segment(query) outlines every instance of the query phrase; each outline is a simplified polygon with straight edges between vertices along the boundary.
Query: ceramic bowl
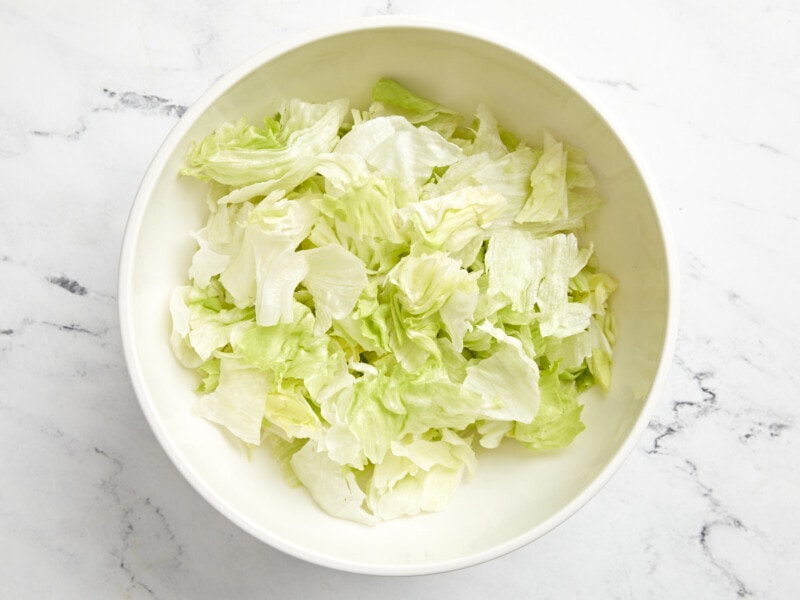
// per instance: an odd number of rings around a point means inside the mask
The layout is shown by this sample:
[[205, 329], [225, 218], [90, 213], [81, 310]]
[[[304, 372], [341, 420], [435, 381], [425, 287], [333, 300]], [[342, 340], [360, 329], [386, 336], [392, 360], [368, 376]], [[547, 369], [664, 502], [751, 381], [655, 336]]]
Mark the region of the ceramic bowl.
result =
[[[446, 571], [481, 563], [532, 542], [571, 516], [604, 486], [633, 449], [648, 422], [665, 381], [676, 330], [677, 276], [664, 214], [629, 139], [569, 75], [532, 53], [489, 35], [452, 26], [397, 18], [378, 18], [296, 37], [262, 52], [218, 80], [182, 117], [159, 149], [143, 179], [130, 214], [121, 255], [119, 293], [121, 332], [130, 376], [142, 408], [156, 436], [178, 469], [203, 497], [238, 526], [264, 542], [296, 557], [337, 569], [372, 574], [405, 575]], [[250, 457], [219, 428], [191, 414], [196, 376], [179, 365], [170, 351], [168, 299], [173, 289], [184, 281], [195, 243], [189, 234], [205, 223], [204, 185], [178, 174], [192, 140], [201, 138], [223, 122], [246, 116], [257, 121], [275, 109], [279, 100], [293, 96], [317, 102], [348, 96], [354, 106], [369, 106], [371, 86], [381, 76], [393, 77], [417, 92], [468, 114], [482, 101], [508, 129], [532, 140], [540, 140], [543, 128], [585, 150], [606, 205], [592, 217], [584, 239], [592, 242], [603, 268], [621, 283], [611, 305], [619, 323], [610, 394], [591, 391], [583, 396], [586, 430], [564, 451], [535, 454], [511, 442], [494, 451], [480, 453], [476, 476], [460, 487], [447, 510], [369, 527], [333, 518], [318, 508], [304, 488], [288, 488], [268, 448]]]

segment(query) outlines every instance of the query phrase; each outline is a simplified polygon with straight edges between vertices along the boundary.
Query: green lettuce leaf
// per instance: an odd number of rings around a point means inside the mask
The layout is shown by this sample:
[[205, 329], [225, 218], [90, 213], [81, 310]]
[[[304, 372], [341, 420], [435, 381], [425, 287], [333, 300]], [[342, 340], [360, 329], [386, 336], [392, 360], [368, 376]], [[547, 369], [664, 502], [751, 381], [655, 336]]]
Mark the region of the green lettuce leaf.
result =
[[446, 139], [450, 139], [458, 128], [462, 117], [455, 111], [418, 95], [409, 90], [396, 81], [388, 78], [382, 78], [375, 85], [372, 92], [373, 103], [369, 110], [369, 117], [374, 118], [380, 116], [396, 115], [404, 118], [416, 126], [423, 126], [436, 132]]
[[563, 381], [553, 369], [540, 373], [539, 385], [540, 395], [540, 405], [538, 413], [531, 423], [516, 422], [508, 435], [530, 449], [537, 450], [549, 450], [563, 448], [570, 444], [573, 440], [585, 427], [580, 418], [583, 407], [578, 402], [578, 389], [574, 381]]
[[188, 154], [187, 165], [181, 173], [205, 180], [211, 180], [227, 185], [239, 187], [280, 178], [290, 172], [298, 160], [330, 151], [338, 140], [338, 133], [348, 113], [348, 103], [345, 99], [323, 104], [308, 103], [297, 99], [291, 99], [282, 106], [277, 116], [265, 121], [265, 126], [261, 128], [249, 125], [244, 118], [233, 124], [225, 124], [198, 144], [193, 144]]

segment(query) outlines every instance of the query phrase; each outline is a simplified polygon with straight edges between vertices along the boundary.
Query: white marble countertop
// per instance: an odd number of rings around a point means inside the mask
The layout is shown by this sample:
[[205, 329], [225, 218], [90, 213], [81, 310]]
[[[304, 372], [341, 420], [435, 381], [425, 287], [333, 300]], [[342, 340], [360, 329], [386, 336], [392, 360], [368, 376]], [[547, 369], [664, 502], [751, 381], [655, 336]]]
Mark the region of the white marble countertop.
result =
[[[428, 597], [491, 598], [800, 598], [800, 409], [797, 361], [800, 357], [800, 117], [800, 5], [794, 0], [667, 2], [576, 2], [368, 0], [100, 1], [6, 0], [0, 3], [0, 278], [0, 598], [407, 598]], [[600, 98], [638, 142], [662, 195], [679, 243], [682, 292], [680, 332], [667, 390], [643, 439], [619, 473], [582, 511], [539, 541], [487, 564], [444, 575], [392, 579], [346, 574], [307, 564], [265, 546], [227, 521], [198, 495], [171, 464], [148, 427], [129, 383], [121, 350], [116, 307], [117, 261], [126, 218], [139, 182], [156, 148], [187, 106], [221, 74], [269, 44], [298, 31], [339, 20], [384, 13], [440, 18], [489, 29], [535, 50], [570, 71]]]

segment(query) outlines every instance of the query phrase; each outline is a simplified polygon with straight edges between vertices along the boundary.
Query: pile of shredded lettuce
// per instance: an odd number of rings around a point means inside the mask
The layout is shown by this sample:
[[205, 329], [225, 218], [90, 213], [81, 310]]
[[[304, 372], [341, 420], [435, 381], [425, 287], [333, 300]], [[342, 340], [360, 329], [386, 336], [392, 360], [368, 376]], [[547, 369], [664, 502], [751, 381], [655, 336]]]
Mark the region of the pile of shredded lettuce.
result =
[[184, 285], [171, 297], [172, 344], [179, 361], [200, 373], [196, 413], [228, 429], [250, 447], [269, 442], [289, 482], [303, 484], [318, 504], [331, 515], [368, 524], [444, 508], [464, 478], [475, 470], [477, 445], [491, 450], [507, 437], [533, 450], [563, 449], [584, 429], [578, 395], [592, 384], [609, 389], [614, 325], [606, 302], [617, 284], [597, 269], [591, 247], [582, 247], [575, 233], [585, 227], [584, 217], [601, 204], [584, 153], [545, 134], [541, 146], [527, 145], [500, 127], [486, 106], [478, 106], [472, 120], [409, 91], [393, 80], [381, 79], [373, 89], [373, 102], [367, 110], [351, 109], [346, 99], [316, 104], [290, 98], [259, 127], [244, 120], [225, 124], [191, 148], [183, 173], [209, 182], [207, 226], [193, 234], [198, 244]]

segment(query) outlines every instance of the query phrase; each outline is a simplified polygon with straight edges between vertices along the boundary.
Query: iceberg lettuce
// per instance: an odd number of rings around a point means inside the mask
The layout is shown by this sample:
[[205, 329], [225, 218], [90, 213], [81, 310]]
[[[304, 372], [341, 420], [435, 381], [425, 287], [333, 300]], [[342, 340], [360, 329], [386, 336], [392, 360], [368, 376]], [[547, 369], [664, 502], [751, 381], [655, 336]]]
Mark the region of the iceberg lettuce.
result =
[[316, 104], [290, 98], [259, 127], [242, 120], [224, 125], [191, 147], [183, 173], [209, 182], [207, 225], [191, 234], [198, 244], [184, 284], [175, 290], [168, 305], [172, 316], [171, 344], [178, 361], [199, 373], [195, 411], [252, 447], [268, 441], [289, 483], [303, 485], [319, 506], [332, 515], [365, 524], [444, 509], [462, 482], [477, 469], [476, 445], [489, 450], [509, 440], [535, 450], [565, 448], [582, 430], [580, 393], [592, 385], [609, 390], [615, 326], [608, 304], [617, 282], [600, 271], [592, 249], [578, 240], [586, 215], [600, 206], [594, 178], [583, 153], [545, 133], [542, 146], [528, 146], [501, 126], [487, 107], [479, 104], [470, 124], [456, 111], [414, 93], [389, 78], [379, 80], [367, 111], [351, 110], [346, 99]]

